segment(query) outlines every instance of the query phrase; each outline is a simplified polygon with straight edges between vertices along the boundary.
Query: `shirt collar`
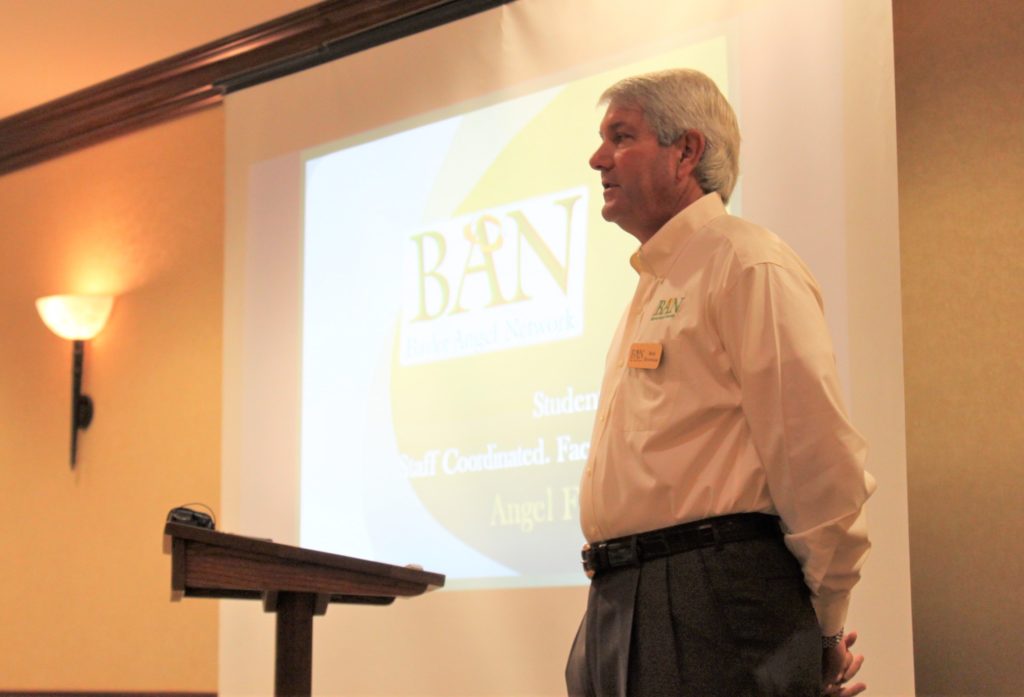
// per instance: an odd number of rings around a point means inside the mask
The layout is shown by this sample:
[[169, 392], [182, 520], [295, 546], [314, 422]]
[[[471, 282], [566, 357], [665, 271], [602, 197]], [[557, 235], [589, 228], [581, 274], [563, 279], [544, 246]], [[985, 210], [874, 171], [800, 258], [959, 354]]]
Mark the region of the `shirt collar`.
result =
[[718, 192], [713, 192], [703, 196], [679, 212], [667, 222], [630, 257], [630, 265], [640, 274], [648, 273], [660, 278], [666, 275], [692, 235], [716, 218], [727, 213]]

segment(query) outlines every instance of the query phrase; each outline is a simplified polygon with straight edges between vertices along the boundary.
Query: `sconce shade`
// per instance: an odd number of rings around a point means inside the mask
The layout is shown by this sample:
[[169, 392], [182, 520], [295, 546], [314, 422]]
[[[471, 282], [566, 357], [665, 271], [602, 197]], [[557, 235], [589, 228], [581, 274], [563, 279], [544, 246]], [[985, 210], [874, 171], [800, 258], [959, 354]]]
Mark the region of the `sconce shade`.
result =
[[111, 312], [114, 299], [112, 296], [86, 295], [55, 295], [39, 298], [36, 302], [37, 309], [44, 323], [57, 335], [68, 340], [88, 340], [93, 338], [103, 329]]

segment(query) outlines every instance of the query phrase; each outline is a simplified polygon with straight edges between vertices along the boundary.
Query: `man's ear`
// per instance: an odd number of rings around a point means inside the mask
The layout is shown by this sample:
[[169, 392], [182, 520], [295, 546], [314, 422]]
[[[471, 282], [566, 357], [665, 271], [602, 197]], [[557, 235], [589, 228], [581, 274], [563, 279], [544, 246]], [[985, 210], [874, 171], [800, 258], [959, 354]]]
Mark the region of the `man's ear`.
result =
[[690, 175], [697, 166], [702, 158], [706, 143], [706, 139], [702, 133], [694, 129], [687, 129], [677, 141], [677, 147], [680, 151], [680, 159], [677, 173], [682, 179]]

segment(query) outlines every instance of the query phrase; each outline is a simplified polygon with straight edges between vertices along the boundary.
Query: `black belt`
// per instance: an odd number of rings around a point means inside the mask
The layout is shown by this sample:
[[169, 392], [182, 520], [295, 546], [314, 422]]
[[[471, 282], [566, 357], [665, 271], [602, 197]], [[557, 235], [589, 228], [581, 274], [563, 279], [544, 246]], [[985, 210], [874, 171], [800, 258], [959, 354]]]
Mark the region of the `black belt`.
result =
[[774, 537], [782, 534], [777, 517], [759, 513], [742, 513], [710, 518], [621, 538], [585, 545], [581, 553], [583, 567], [588, 576], [611, 569], [638, 565], [645, 561], [706, 547], [718, 546], [727, 543], [766, 537]]

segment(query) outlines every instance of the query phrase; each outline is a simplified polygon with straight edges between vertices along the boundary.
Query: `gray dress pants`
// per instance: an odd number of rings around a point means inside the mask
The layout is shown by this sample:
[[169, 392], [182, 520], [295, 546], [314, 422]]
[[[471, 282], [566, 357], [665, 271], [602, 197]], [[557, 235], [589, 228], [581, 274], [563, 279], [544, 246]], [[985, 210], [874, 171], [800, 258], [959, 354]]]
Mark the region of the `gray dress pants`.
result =
[[779, 537], [750, 540], [697, 549], [598, 574], [592, 581], [586, 610], [571, 651], [566, 671], [569, 697], [820, 697], [821, 649], [819, 629], [799, 564]]

